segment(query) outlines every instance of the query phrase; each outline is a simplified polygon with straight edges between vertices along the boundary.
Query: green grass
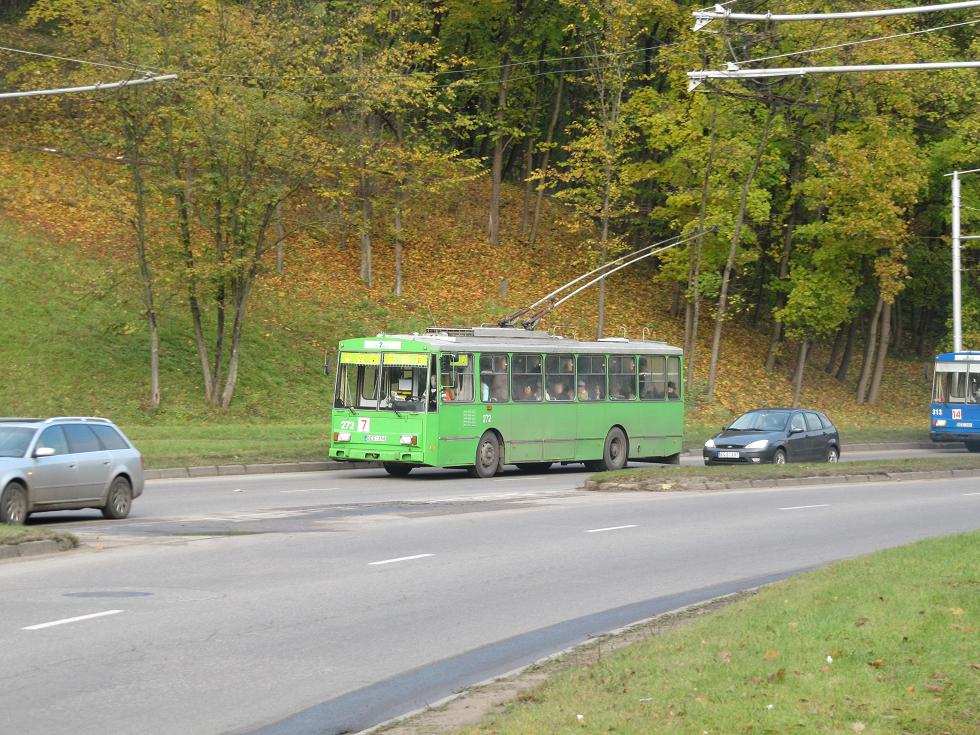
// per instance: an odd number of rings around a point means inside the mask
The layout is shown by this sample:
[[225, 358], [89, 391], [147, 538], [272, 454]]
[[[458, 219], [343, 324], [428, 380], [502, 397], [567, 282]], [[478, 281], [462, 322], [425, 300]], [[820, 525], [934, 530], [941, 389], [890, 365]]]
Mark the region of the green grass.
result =
[[64, 540], [72, 547], [77, 547], [78, 541], [73, 534], [36, 527], [27, 527], [0, 523], [0, 545], [11, 545], [23, 542], [43, 540]]
[[540, 733], [692, 734], [765, 733], [927, 735], [980, 733], [980, 572], [980, 532], [923, 542], [839, 563], [768, 588], [717, 613], [602, 658], [598, 663], [563, 674], [526, 696], [505, 713], [463, 733], [502, 735]]
[[325, 423], [263, 426], [259, 425], [237, 424], [126, 426], [121, 427], [143, 454], [145, 466], [149, 468], [179, 467], [200, 465], [237, 464], [294, 461], [322, 461], [326, 459], [329, 440], [329, 425]]
[[954, 455], [946, 457], [939, 457], [856, 461], [837, 464], [821, 463], [805, 463], [781, 465], [697, 466], [665, 466], [632, 468], [616, 471], [597, 473], [591, 476], [589, 480], [601, 483], [643, 483], [646, 489], [659, 489], [662, 484], [670, 485], [669, 489], [681, 489], [704, 482], [754, 480], [765, 480], [871, 474], [883, 475], [890, 472], [937, 471], [960, 469], [980, 469], [980, 455]]

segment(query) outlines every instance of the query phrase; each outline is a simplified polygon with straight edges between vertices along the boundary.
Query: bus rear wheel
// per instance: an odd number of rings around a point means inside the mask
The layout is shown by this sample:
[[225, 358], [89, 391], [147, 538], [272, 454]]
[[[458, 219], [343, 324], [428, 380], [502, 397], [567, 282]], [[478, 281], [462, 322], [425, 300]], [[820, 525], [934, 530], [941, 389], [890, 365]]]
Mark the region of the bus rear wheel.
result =
[[413, 467], [412, 465], [392, 462], [383, 462], [383, 467], [388, 474], [394, 477], [405, 477], [410, 473]]
[[551, 466], [553, 462], [526, 462], [524, 463], [517, 463], [516, 465], [519, 470], [524, 473], [538, 473], [547, 471]]
[[481, 437], [476, 451], [475, 464], [468, 472], [473, 476], [483, 478], [490, 478], [497, 474], [502, 463], [499, 441], [493, 432], [488, 431]]
[[602, 471], [618, 470], [624, 468], [628, 459], [628, 444], [626, 436], [622, 429], [618, 427], [613, 427], [607, 435], [605, 442], [603, 456], [600, 467]]

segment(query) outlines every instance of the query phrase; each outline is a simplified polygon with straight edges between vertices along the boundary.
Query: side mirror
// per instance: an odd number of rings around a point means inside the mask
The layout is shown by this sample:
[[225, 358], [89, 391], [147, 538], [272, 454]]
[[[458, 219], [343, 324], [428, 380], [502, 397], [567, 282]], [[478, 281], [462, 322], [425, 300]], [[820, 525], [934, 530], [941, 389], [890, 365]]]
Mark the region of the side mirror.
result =
[[791, 427], [789, 434], [790, 433], [791, 434], [802, 433], [804, 430], [800, 428]]
[[50, 447], [38, 447], [34, 453], [34, 457], [38, 458], [45, 457], [54, 456], [56, 453], [55, 449]]
[[721, 426], [721, 430], [722, 432], [726, 431], [728, 427], [724, 425]]

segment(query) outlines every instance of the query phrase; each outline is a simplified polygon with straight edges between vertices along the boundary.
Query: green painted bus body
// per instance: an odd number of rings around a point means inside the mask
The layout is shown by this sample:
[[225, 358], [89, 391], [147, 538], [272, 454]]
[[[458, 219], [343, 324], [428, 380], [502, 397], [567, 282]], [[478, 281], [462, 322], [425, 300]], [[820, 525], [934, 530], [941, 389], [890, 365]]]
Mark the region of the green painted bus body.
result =
[[[507, 354], [512, 365], [514, 355], [604, 355], [607, 367], [610, 355], [642, 356], [665, 355], [678, 357], [677, 388], [681, 391], [677, 400], [626, 400], [518, 402], [511, 399], [502, 403], [479, 400], [479, 374], [474, 375], [474, 401], [445, 401], [440, 394], [426, 412], [333, 407], [329, 457], [337, 460], [399, 463], [438, 467], [473, 467], [478, 441], [485, 431], [497, 432], [506, 464], [545, 462], [580, 462], [601, 460], [608, 431], [618, 426], [627, 434], [629, 460], [671, 461], [681, 451], [684, 408], [681, 351], [659, 342], [616, 341], [580, 342], [549, 337], [538, 340], [485, 339], [443, 343], [432, 335], [385, 335], [374, 338], [347, 339], [340, 343], [338, 353], [338, 384], [342, 356], [351, 352], [359, 357], [396, 352], [427, 356], [429, 363], [447, 354], [472, 354], [475, 374], [482, 354]], [[416, 437], [415, 444], [402, 444], [402, 438]], [[337, 436], [350, 435], [347, 441], [337, 441]]]

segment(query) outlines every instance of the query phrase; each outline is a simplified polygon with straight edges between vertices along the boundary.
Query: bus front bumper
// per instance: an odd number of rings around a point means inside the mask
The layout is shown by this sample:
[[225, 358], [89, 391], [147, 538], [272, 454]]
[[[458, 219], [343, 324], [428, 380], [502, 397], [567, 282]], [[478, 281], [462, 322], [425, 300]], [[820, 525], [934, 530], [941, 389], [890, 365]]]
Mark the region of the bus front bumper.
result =
[[330, 445], [329, 457], [336, 460], [357, 461], [376, 461], [421, 464], [425, 463], [424, 453], [421, 447], [395, 446], [378, 446], [350, 444]]

